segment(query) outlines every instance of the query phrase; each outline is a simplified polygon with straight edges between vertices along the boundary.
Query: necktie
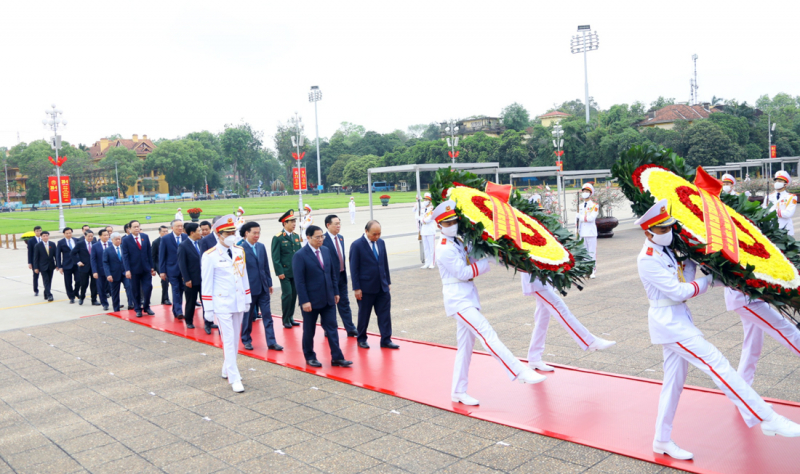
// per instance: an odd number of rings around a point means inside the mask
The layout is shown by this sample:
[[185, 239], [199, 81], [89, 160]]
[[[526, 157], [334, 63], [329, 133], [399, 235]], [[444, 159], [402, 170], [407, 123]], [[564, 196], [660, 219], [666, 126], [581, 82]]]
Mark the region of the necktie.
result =
[[107, 248], [107, 242], [104, 242], [103, 245], [103, 249], [106, 250]]
[[177, 237], [176, 235], [176, 240], [178, 245], [180, 245], [181, 241], [181, 237], [179, 234]]
[[71, 239], [68, 241], [68, 245], [71, 251], [73, 248], [73, 242]]
[[46, 253], [49, 257], [49, 245], [45, 245]]
[[317, 249], [315, 252], [321, 266], [324, 271], [324, 264], [322, 258], [320, 254], [320, 251]]
[[232, 260], [233, 256], [232, 258], [232, 253], [231, 249], [228, 249], [227, 252], [228, 255]]
[[198, 254], [199, 255], [200, 255], [200, 251], [199, 247], [196, 240], [195, 242], [194, 240], [194, 245]]
[[371, 242], [372, 246], [373, 253], [377, 261], [378, 259], [378, 252], [374, 241]]
[[334, 239], [338, 257], [340, 262], [340, 272], [344, 272], [344, 261], [342, 253], [339, 244], [339, 239], [338, 235], [333, 237], [335, 238]]
[[142, 247], [139, 241], [139, 238], [137, 237], [135, 237], [135, 240], [137, 245], [140, 250], [142, 249]]
[[90, 242], [87, 242], [87, 249], [90, 256], [91, 254], [92, 246]]
[[118, 256], [118, 258], [121, 262], [121, 256], [120, 249], [117, 245], [116, 250], [116, 252]]
[[780, 200], [781, 193], [779, 191], [776, 195], [776, 201]]

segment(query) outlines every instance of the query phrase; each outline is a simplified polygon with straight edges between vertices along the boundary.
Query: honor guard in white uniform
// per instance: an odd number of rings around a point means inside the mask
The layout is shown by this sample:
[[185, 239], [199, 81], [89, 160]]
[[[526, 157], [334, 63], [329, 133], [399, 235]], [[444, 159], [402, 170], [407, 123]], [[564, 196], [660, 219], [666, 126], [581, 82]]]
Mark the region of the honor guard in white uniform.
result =
[[800, 426], [777, 414], [741, 377], [717, 348], [705, 340], [701, 332], [693, 323], [692, 316], [685, 301], [706, 292], [712, 282], [712, 276], [705, 276], [695, 279], [696, 265], [691, 259], [680, 262], [670, 248], [672, 241], [672, 225], [677, 222], [667, 211], [668, 201], [664, 199], [658, 202], [636, 222], [645, 232], [646, 240], [638, 258], [638, 272], [650, 303], [648, 315], [651, 343], [663, 345], [664, 377], [659, 403], [653, 449], [657, 454], [666, 454], [677, 459], [691, 459], [693, 454], [678, 447], [671, 437], [674, 417], [690, 363], [710, 377], [722, 392], [735, 404], [748, 427], [752, 427], [760, 423], [763, 434], [770, 436], [779, 435], [793, 437], [800, 436]]
[[434, 208], [431, 202], [431, 194], [426, 192], [421, 203], [420, 209], [416, 211], [416, 215], [420, 236], [423, 243], [425, 261], [421, 268], [425, 269], [427, 268], [431, 269], [435, 268], [434, 248], [437, 225], [433, 218], [433, 212]]
[[[736, 179], [732, 175], [725, 173], [727, 174], [723, 174], [722, 179], [723, 186], [722, 189], [722, 193], [735, 195], [739, 195], [739, 193], [734, 191], [734, 188], [736, 184]], [[750, 197], [751, 193], [748, 191], [744, 191], [745, 196]]]
[[312, 209], [310, 205], [306, 204], [304, 206], [304, 216], [300, 222], [298, 223], [303, 245], [306, 245], [308, 241], [305, 232], [305, 230], [313, 224], [313, 220], [311, 216]]
[[249, 313], [251, 302], [250, 290], [244, 251], [234, 244], [238, 241], [236, 235], [235, 216], [230, 214], [220, 218], [215, 222], [213, 231], [217, 233], [218, 243], [204, 253], [201, 259], [202, 291], [202, 300], [204, 308], [204, 316], [207, 321], [212, 321], [216, 318], [223, 344], [224, 358], [222, 377], [227, 378], [234, 392], [244, 392], [236, 360], [237, 356], [243, 315]]
[[773, 185], [775, 192], [769, 194], [761, 207], [768, 208], [770, 212], [775, 211], [778, 218], [779, 227], [786, 230], [790, 236], [794, 236], [794, 230], [792, 218], [795, 212], [797, 204], [797, 196], [786, 191], [785, 188], [792, 181], [788, 172], [782, 170], [775, 173], [775, 179]]
[[579, 204], [577, 219], [577, 227], [578, 235], [583, 239], [585, 248], [593, 260], [595, 260], [595, 266], [589, 278], [594, 279], [596, 276], [596, 262], [597, 230], [595, 222], [599, 212], [599, 207], [597, 203], [591, 200], [591, 197], [594, 193], [594, 188], [592, 183], [586, 183], [582, 188], [580, 199], [583, 201]]
[[471, 405], [478, 405], [479, 401], [467, 394], [469, 369], [475, 338], [479, 339], [484, 347], [501, 365], [509, 379], [531, 384], [538, 383], [547, 379], [521, 363], [503, 344], [490, 324], [480, 312], [480, 301], [473, 279], [489, 271], [489, 259], [473, 260], [469, 257], [469, 251], [458, 236], [458, 226], [454, 201], [448, 200], [436, 207], [433, 212], [434, 219], [442, 229], [442, 236], [435, 249], [438, 267], [442, 281], [444, 305], [447, 316], [455, 318], [457, 325], [457, 348], [451, 393], [451, 401]]
[[550, 283], [543, 283], [537, 279], [531, 282], [531, 274], [521, 272], [522, 290], [524, 296], [536, 296], [536, 308], [534, 313], [535, 325], [532, 335], [528, 353], [528, 364], [531, 368], [545, 372], [554, 371], [553, 367], [546, 364], [541, 360], [544, 349], [548, 327], [551, 318], [556, 319], [568, 333], [583, 350], [592, 352], [606, 349], [616, 344], [616, 341], [609, 341], [595, 336], [589, 332], [571, 312], [564, 302], [556, 292]]
[[350, 200], [348, 205], [351, 223], [351, 225], [356, 223], [355, 222], [356, 210], [356, 206], [354, 201], [354, 197], [350, 196]]
[[176, 213], [174, 217], [174, 220], [184, 221], [183, 216], [181, 208], [178, 208]]

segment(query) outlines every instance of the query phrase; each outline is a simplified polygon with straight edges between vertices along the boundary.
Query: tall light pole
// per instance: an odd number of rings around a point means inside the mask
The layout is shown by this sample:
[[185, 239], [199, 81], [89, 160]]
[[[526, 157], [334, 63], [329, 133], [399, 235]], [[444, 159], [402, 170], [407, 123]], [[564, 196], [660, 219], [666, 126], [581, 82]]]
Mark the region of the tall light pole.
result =
[[573, 54], [584, 53], [585, 81], [585, 96], [586, 122], [588, 125], [590, 121], [590, 110], [588, 86], [588, 71], [587, 52], [599, 49], [599, 39], [596, 32], [592, 32], [589, 25], [581, 25], [577, 27], [579, 34], [572, 37], [571, 46], [571, 51]]
[[119, 184], [118, 167], [117, 161], [115, 159], [115, 181], [117, 190], [117, 194], [115, 200], [115, 202], [121, 197], [120, 194]]
[[562, 157], [563, 153], [561, 150], [564, 144], [564, 140], [562, 137], [564, 134], [563, 127], [559, 124], [555, 124], [553, 128], [552, 134], [554, 138], [553, 145], [556, 149], [557, 162], [562, 161]]
[[318, 127], [317, 102], [321, 100], [322, 95], [320, 90], [318, 86], [311, 86], [311, 89], [309, 93], [309, 102], [314, 102], [315, 112], [315, 118], [316, 140], [317, 161], [318, 175], [318, 188], [321, 192], [323, 188], [322, 181], [320, 159], [319, 134]]
[[[58, 160], [58, 152], [61, 145], [61, 136], [57, 134], [59, 125], [67, 126], [67, 121], [59, 117], [63, 114], [62, 110], [56, 108], [56, 104], [52, 104], [51, 109], [46, 109], [45, 114], [49, 117], [42, 120], [42, 123], [53, 131], [54, 135], [51, 145], [55, 150], [56, 160]], [[61, 179], [60, 166], [56, 166], [58, 196], [59, 216], [59, 228], [62, 229], [66, 227], [63, 209], [61, 186]]]
[[296, 159], [297, 165], [299, 204], [299, 212], [301, 223], [304, 216], [304, 210], [302, 198], [302, 184], [301, 161], [300, 149], [303, 145], [303, 136], [302, 132], [303, 130], [302, 119], [299, 117], [297, 112], [295, 112], [294, 124], [295, 128], [295, 135], [291, 137], [292, 143], [296, 150]]
[[459, 138], [455, 136], [459, 129], [454, 120], [452, 119], [448, 121], [448, 126], [444, 129], [451, 136], [446, 138], [447, 144], [451, 149], [449, 153], [452, 162], [454, 165], [457, 154], [455, 149], [458, 145]]
[[7, 149], [6, 151], [2, 151], [3, 155], [4, 166], [5, 180], [5, 186], [6, 190], [5, 197], [5, 203], [10, 203], [9, 190], [8, 178], [7, 165]]

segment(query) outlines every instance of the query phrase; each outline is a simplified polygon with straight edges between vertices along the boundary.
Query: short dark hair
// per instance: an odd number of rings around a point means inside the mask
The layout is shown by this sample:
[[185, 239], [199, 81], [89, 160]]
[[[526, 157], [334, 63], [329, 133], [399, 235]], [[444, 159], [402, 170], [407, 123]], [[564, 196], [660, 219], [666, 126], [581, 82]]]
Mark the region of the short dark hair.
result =
[[306, 230], [305, 233], [307, 237], [312, 237], [315, 233], [317, 231], [321, 231], [322, 233], [322, 229], [319, 227], [314, 225], [310, 225]]
[[211, 227], [211, 223], [209, 221], [203, 220], [205, 221], [201, 221], [199, 225], [200, 227], [205, 226]]
[[331, 223], [334, 218], [338, 218], [338, 216], [333, 214], [326, 216], [325, 221], [324, 221], [326, 228]]
[[49, 231], [45, 230], [41, 232], [41, 235], [49, 235]]
[[126, 223], [125, 225], [124, 223], [123, 229], [126, 230], [130, 228], [130, 223]]
[[187, 235], [191, 235], [199, 229], [199, 225], [198, 224], [193, 222], [189, 222], [184, 225], [184, 229]]
[[69, 227], [65, 227], [62, 232], [62, 233], [66, 233], [68, 231], [73, 231], [73, 229]]
[[86, 228], [91, 227], [87, 224], [83, 224], [85, 225], [82, 225], [82, 230], [84, 230]]
[[98, 230], [97, 235], [101, 237], [102, 237], [103, 234], [108, 232], [106, 228], [102, 228]]
[[240, 229], [240, 233], [239, 231], [241, 237], [245, 237], [245, 234], [253, 229], [257, 227], [260, 228], [260, 225], [256, 222], [252, 221], [248, 221], [250, 222], [246, 222]]
[[90, 229], [86, 229], [84, 232], [85, 236], [87, 234], [94, 234], [94, 232]]
[[379, 226], [379, 222], [376, 220], [370, 220], [366, 223], [365, 230], [368, 232], [374, 224], [378, 224]]
[[164, 229], [168, 229], [170, 227], [163, 225], [162, 224], [159, 228], [159, 232], [160, 231]]
[[39, 230], [43, 229], [42, 228], [42, 227], [38, 225], [33, 228], [34, 231]]
[[131, 222], [130, 220], [129, 227], [132, 227], [133, 225], [133, 223], [141, 223], [137, 220], [132, 220]]

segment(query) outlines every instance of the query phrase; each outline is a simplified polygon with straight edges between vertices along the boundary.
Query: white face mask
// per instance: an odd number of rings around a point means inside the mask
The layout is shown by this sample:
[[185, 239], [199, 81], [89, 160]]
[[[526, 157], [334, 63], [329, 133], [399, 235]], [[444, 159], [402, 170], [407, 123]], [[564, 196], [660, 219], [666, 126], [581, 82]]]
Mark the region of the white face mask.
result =
[[673, 234], [671, 229], [668, 233], [664, 234], [659, 234], [651, 233], [652, 235], [651, 240], [656, 244], [665, 247], [671, 245], [673, 238]]
[[442, 227], [441, 231], [443, 235], [450, 237], [455, 237], [457, 234], [458, 228], [458, 224], [454, 224], [454, 225], [447, 227]]
[[591, 193], [587, 192], [583, 192], [581, 196], [582, 196], [583, 199], [588, 199], [591, 195]]
[[236, 243], [236, 236], [234, 235], [230, 235], [225, 238], [223, 242], [225, 243], [223, 244], [229, 248], [233, 247]]
[[779, 190], [783, 189], [785, 187], [785, 183], [781, 181], [776, 181], [774, 184], [774, 189]]
[[724, 185], [722, 188], [725, 193], [730, 193], [732, 189], [730, 185]]

